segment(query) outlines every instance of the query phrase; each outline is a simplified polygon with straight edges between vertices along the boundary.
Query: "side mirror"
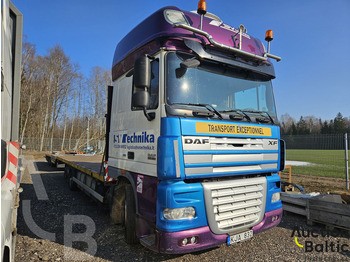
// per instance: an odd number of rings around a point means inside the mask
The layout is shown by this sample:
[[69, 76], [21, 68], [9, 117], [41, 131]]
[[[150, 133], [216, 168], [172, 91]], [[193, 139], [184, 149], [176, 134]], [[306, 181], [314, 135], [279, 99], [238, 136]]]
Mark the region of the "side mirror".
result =
[[145, 90], [143, 90], [135, 93], [132, 98], [132, 105], [135, 107], [140, 107], [145, 108], [149, 107], [150, 101], [150, 97], [149, 93]]
[[149, 89], [150, 88], [151, 78], [151, 63], [149, 58], [146, 54], [136, 60], [134, 66], [134, 85], [138, 88], [145, 88]]
[[147, 111], [147, 107], [149, 107], [150, 101], [150, 97], [149, 93], [145, 90], [143, 90], [135, 93], [132, 98], [132, 105], [135, 107], [141, 107], [143, 110], [144, 114], [148, 121], [152, 121], [155, 117], [155, 112], [152, 112], [148, 113]]
[[136, 88], [140, 90], [135, 93], [132, 98], [132, 105], [135, 107], [142, 107], [145, 117], [151, 122], [155, 117], [155, 112], [149, 113], [147, 111], [148, 106], [149, 108], [150, 102], [150, 95], [148, 91], [151, 85], [151, 63], [150, 59], [146, 54], [136, 60], [134, 66], [134, 84]]

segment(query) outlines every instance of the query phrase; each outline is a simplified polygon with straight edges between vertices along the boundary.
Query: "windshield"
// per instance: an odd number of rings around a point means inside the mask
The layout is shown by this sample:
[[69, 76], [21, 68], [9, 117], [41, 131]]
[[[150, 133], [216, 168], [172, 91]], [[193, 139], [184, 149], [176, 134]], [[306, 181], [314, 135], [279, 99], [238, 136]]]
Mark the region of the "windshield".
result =
[[[239, 111], [243, 111], [249, 114], [256, 114], [259, 112], [267, 113], [276, 121], [276, 113], [272, 89], [271, 81], [265, 79], [261, 76], [255, 73], [225, 65], [217, 63], [212, 63], [197, 60], [197, 63], [183, 62], [193, 58], [193, 56], [171, 52], [167, 56], [167, 85], [166, 96], [167, 104], [171, 105], [182, 104], [204, 104], [209, 105], [219, 112], [224, 113]], [[194, 66], [187, 67], [186, 64], [193, 64]]]

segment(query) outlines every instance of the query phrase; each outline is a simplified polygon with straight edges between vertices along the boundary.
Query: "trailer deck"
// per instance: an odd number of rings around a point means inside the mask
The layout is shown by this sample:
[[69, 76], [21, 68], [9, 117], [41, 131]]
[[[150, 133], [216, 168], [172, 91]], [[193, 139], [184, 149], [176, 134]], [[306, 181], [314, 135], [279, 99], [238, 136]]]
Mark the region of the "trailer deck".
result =
[[[103, 155], [92, 155], [74, 154], [60, 155], [48, 154], [47, 153], [46, 158], [55, 158], [55, 160], [61, 163], [69, 165], [80, 171], [89, 175], [101, 181], [104, 181], [103, 169], [101, 169]], [[100, 173], [101, 170], [101, 175]]]

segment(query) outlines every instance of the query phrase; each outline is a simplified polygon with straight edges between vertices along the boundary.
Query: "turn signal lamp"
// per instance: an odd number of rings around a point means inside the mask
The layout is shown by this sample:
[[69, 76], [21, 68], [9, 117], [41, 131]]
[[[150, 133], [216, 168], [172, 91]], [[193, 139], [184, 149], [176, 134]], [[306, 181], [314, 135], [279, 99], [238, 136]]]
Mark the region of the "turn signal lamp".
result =
[[197, 13], [201, 15], [205, 15], [207, 11], [207, 4], [205, 0], [200, 0], [198, 4], [198, 6]]
[[265, 39], [268, 43], [269, 42], [273, 40], [273, 31], [271, 30], [267, 30], [265, 35]]

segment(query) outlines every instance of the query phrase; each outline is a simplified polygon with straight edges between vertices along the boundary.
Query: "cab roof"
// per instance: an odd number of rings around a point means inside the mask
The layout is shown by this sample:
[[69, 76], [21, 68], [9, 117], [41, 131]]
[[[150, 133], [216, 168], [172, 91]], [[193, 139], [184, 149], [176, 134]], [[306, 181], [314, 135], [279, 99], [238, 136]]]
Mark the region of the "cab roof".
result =
[[[166, 18], [164, 14], [166, 10], [174, 10], [181, 11], [184, 15], [188, 23], [191, 27], [200, 28], [200, 17], [197, 13], [185, 11], [173, 6], [168, 6], [160, 9], [148, 17], [127, 34], [119, 43], [116, 48], [114, 55], [112, 67], [112, 79], [114, 80], [131, 68], [135, 59], [146, 53], [151, 54], [158, 51], [162, 47], [175, 50], [182, 49], [181, 45], [177, 45], [176, 41], [188, 38], [199, 42], [207, 46], [211, 45], [207, 38], [203, 36], [182, 28], [175, 28]], [[231, 26], [225, 24], [216, 16], [211, 14], [203, 18], [202, 30], [210, 34], [215, 41], [222, 44], [230, 47], [239, 48], [240, 37], [239, 30]], [[241, 50], [260, 56], [264, 56], [265, 49], [261, 41], [245, 33], [242, 33], [242, 42]], [[130, 54], [131, 58], [127, 59]], [[174, 41], [168, 41], [172, 39]]]

